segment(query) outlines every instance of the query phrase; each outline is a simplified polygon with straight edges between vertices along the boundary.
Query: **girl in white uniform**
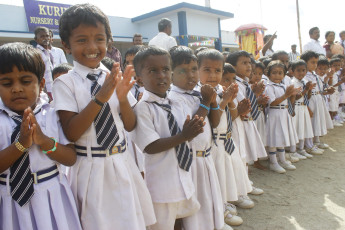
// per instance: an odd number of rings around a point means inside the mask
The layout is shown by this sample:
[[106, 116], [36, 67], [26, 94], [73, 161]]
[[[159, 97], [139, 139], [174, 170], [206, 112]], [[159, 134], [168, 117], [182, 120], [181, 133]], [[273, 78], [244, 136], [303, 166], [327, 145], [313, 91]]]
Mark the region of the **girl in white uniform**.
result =
[[[67, 74], [56, 79], [53, 89], [54, 93], [55, 107], [59, 114], [64, 132], [67, 138], [74, 141], [78, 157], [75, 165], [70, 168], [70, 181], [73, 193], [76, 200], [83, 229], [114, 229], [114, 225], [118, 229], [146, 229], [146, 226], [154, 224], [156, 220], [150, 194], [129, 152], [124, 132], [133, 130], [136, 123], [136, 117], [131, 107], [137, 102], [129, 92], [133, 84], [129, 82], [133, 74], [133, 67], [128, 65], [122, 77], [119, 71], [119, 63], [114, 64], [111, 73], [100, 63], [105, 55], [107, 44], [111, 36], [108, 20], [104, 13], [94, 6], [87, 4], [73, 6], [64, 12], [60, 20], [60, 36], [65, 47], [74, 57], [74, 69]], [[72, 21], [76, 27], [69, 27]], [[81, 41], [75, 37], [83, 36]], [[92, 42], [97, 41], [97, 46]]]
[[12, 230], [19, 229], [52, 229], [56, 230], [75, 229], [81, 229], [80, 223], [73, 195], [65, 175], [60, 171], [60, 163], [70, 167], [76, 160], [76, 153], [63, 134], [58, 117], [55, 111], [44, 98], [48, 98], [45, 93], [39, 94], [44, 87], [44, 64], [38, 51], [31, 46], [23, 43], [11, 43], [0, 47], [0, 129], [1, 140], [0, 147], [0, 229]]
[[[267, 144], [269, 148], [270, 168], [273, 171], [280, 173], [286, 173], [285, 169], [292, 170], [297, 169], [290, 162], [286, 161], [284, 148], [291, 145], [291, 143], [296, 143], [298, 139], [296, 131], [289, 116], [288, 107], [288, 99], [294, 96], [298, 92], [294, 88], [294, 86], [289, 86], [287, 87], [283, 84], [281, 84], [285, 74], [285, 68], [283, 63], [279, 61], [272, 61], [268, 66], [268, 76], [270, 80], [269, 84], [266, 87], [266, 93], [269, 97], [269, 101], [267, 125]], [[278, 164], [277, 154], [280, 162]]]

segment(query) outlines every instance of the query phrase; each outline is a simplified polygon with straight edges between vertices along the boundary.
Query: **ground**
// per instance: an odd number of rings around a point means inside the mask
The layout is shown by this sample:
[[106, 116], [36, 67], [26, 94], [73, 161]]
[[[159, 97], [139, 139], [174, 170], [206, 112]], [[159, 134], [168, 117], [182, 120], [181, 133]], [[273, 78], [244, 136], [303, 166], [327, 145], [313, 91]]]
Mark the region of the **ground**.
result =
[[[253, 209], [238, 209], [239, 215], [243, 218], [244, 222], [241, 226], [234, 228], [240, 230], [319, 230], [345, 230], [345, 127], [336, 127], [320, 140], [330, 145], [330, 149], [326, 150], [324, 154], [319, 156], [315, 156], [311, 159], [303, 160], [293, 164], [298, 168], [294, 171], [289, 171], [285, 174], [278, 174], [268, 170], [264, 171], [250, 167], [250, 179], [254, 182], [254, 186], [264, 189], [265, 193], [260, 196], [251, 196], [256, 205]], [[266, 165], [268, 163], [263, 160], [262, 164]]]

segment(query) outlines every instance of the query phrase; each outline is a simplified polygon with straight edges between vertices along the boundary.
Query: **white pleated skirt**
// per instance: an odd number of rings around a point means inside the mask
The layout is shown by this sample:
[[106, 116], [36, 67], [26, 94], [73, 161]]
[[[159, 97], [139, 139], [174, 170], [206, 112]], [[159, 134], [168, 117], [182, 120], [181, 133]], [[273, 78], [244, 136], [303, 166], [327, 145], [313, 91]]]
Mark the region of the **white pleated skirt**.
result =
[[256, 121], [255, 119], [255, 124], [260, 135], [262, 141], [264, 145], [264, 146], [268, 146], [266, 144], [267, 140], [266, 142], [266, 126], [265, 115], [263, 111], [260, 111], [259, 115], [257, 119]]
[[42, 230], [40, 229], [49, 230], [77, 230], [81, 229], [79, 218], [73, 195], [67, 180], [64, 174], [61, 174], [47, 181], [34, 185], [34, 194], [29, 203], [22, 207], [16, 202], [12, 198], [10, 194], [10, 187], [6, 185], [0, 185], [0, 229], [7, 230]]
[[319, 94], [315, 95], [313, 95], [310, 99], [309, 103], [309, 107], [313, 113], [313, 117], [311, 118], [314, 136], [322, 136], [327, 134], [327, 129], [333, 129], [333, 124], [329, 113], [326, 107], [325, 101], [324, 101], [323, 97]]
[[[194, 156], [192, 166], [191, 168], [192, 172], [193, 181], [195, 188], [196, 196], [200, 204], [200, 209], [196, 213], [191, 216], [187, 217], [183, 219], [183, 224], [186, 229], [211, 230], [209, 229], [222, 229], [224, 225], [224, 209], [221, 190], [219, 183], [217, 174], [212, 155], [210, 155], [207, 157], [196, 157], [195, 151], [193, 154]], [[193, 145], [193, 149], [195, 149]]]
[[289, 114], [287, 109], [268, 109], [268, 118], [266, 124], [267, 146], [272, 147], [287, 147], [296, 145], [298, 142], [298, 138], [296, 130], [293, 123], [292, 118]]
[[267, 155], [265, 148], [264, 143], [263, 143], [257, 128], [254, 122], [255, 121], [243, 121], [243, 123], [245, 134], [245, 140], [247, 151], [246, 160], [247, 158], [247, 163], [250, 163], [256, 161], [260, 158], [264, 158], [268, 156]]
[[339, 103], [340, 95], [338, 91], [337, 92], [337, 88], [336, 91], [328, 97], [330, 98], [329, 105], [329, 111], [334, 112], [338, 112], [339, 107]]
[[139, 230], [145, 230], [147, 226], [154, 224], [156, 221], [151, 197], [137, 166], [131, 157], [128, 151], [103, 158], [97, 157], [91, 158], [78, 156], [77, 161], [74, 166], [70, 168], [70, 179], [72, 191], [76, 201], [83, 229], [86, 230], [110, 230], [115, 228], [118, 230], [126, 230], [130, 229]]
[[303, 105], [296, 105], [295, 108], [295, 115], [293, 118], [294, 126], [295, 126], [298, 138], [298, 140], [303, 140], [307, 138], [312, 138], [314, 137], [311, 120], [309, 112], [307, 106]]

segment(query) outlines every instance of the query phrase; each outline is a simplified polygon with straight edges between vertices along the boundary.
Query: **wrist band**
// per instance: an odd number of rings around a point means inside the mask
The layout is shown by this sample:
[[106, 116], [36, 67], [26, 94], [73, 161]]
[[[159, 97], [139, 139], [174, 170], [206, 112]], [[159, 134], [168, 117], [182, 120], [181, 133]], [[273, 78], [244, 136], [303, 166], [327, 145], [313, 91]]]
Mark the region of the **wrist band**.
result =
[[92, 99], [94, 102], [102, 107], [103, 107], [104, 103], [103, 103], [100, 101], [94, 96], [92, 96]]
[[58, 143], [55, 138], [51, 137], [49, 138], [52, 139], [54, 141], [54, 145], [52, 149], [45, 151], [41, 149], [40, 149], [44, 154], [48, 154], [53, 152], [56, 151], [57, 145]]
[[209, 112], [210, 111], [210, 107], [207, 107], [207, 106], [203, 104], [200, 104], [198, 105], [205, 109]]
[[15, 147], [21, 152], [23, 153], [24, 152], [29, 148], [26, 148], [18, 141], [15, 142]]
[[218, 104], [217, 107], [213, 108], [212, 107], [209, 109], [214, 110], [219, 110], [220, 108]]

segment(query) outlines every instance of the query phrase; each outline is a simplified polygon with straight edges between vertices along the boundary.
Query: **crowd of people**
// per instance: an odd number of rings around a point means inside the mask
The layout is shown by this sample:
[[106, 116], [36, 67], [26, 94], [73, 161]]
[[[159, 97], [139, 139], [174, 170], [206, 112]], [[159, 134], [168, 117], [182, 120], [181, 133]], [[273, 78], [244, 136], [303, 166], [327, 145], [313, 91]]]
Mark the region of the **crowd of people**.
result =
[[242, 224], [243, 220], [238, 215], [237, 208], [251, 209], [256, 203], [247, 195], [261, 195], [265, 191], [253, 185], [248, 174], [249, 166], [267, 170], [259, 161], [269, 160], [269, 170], [279, 174], [296, 169], [295, 162], [309, 159], [321, 154], [330, 147], [321, 140], [328, 130], [344, 124], [345, 84], [344, 32], [340, 33], [341, 43], [334, 43], [335, 32], [326, 32], [327, 43], [324, 48], [317, 42], [321, 32], [316, 26], [310, 30], [311, 41], [305, 46], [302, 55], [298, 54], [294, 44], [290, 54], [284, 51], [273, 51], [272, 47], [275, 35], [264, 36], [265, 44], [257, 61], [247, 51], [223, 52], [210, 48], [201, 47], [194, 51], [186, 46], [178, 46], [171, 36], [171, 20], [164, 18], [158, 24], [159, 33], [146, 46], [142, 45], [142, 35], [136, 34], [133, 38], [133, 46], [122, 56], [112, 44], [112, 36], [107, 16], [98, 8], [87, 3], [71, 6], [61, 17], [59, 25], [60, 37], [65, 50], [73, 56], [73, 66], [65, 63], [57, 65], [58, 55], [51, 47], [52, 35], [47, 28], [41, 27], [35, 31], [36, 47], [22, 43], [9, 43], [0, 47], [0, 131], [2, 138], [0, 142], [0, 229], [105, 229], [199, 230], [228, 229]]

